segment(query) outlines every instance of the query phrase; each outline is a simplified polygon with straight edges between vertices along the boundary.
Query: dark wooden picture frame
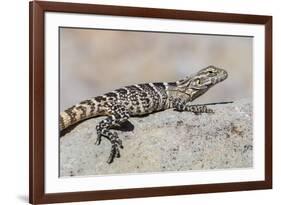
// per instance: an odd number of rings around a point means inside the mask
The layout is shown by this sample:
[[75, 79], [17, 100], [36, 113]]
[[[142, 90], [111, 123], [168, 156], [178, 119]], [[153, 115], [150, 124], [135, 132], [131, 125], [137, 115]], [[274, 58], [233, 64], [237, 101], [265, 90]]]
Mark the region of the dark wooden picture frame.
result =
[[[191, 11], [161, 9], [128, 7], [67, 3], [32, 1], [29, 6], [30, 12], [30, 32], [29, 36], [30, 48], [30, 71], [29, 75], [30, 79], [30, 128], [30, 136], [29, 161], [30, 159], [29, 172], [29, 197], [30, 203], [36, 204], [41, 203], [69, 202], [78, 201], [130, 198], [190, 194], [235, 191], [247, 190], [266, 189], [272, 188], [272, 17], [268, 16], [237, 14]], [[142, 188], [92, 191], [80, 192], [45, 194], [44, 167], [45, 166], [44, 159], [44, 133], [45, 129], [44, 122], [44, 104], [45, 98], [44, 61], [44, 18], [45, 12], [60, 12], [119, 16], [153, 18], [174, 19], [216, 22], [258, 24], [265, 26], [265, 66], [265, 131], [264, 135], [265, 139], [265, 181], [257, 181], [226, 183], [195, 185], [188, 185]]]

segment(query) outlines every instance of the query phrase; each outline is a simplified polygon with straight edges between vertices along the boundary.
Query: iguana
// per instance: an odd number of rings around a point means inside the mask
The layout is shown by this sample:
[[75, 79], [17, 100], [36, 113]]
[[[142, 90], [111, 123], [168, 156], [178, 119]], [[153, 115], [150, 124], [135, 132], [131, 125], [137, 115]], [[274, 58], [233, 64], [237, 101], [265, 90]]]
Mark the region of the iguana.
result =
[[71, 107], [60, 113], [60, 131], [61, 131], [74, 124], [86, 119], [98, 116], [109, 116], [103, 120], [96, 126], [97, 134], [96, 144], [99, 145], [103, 137], [107, 138], [111, 143], [111, 151], [107, 163], [113, 163], [114, 159], [120, 157], [120, 152], [119, 148], [123, 148], [122, 142], [116, 132], [112, 132], [111, 128], [119, 126], [133, 116], [139, 116], [146, 115], [151, 113], [168, 109], [173, 109], [177, 111], [183, 111], [192, 112], [196, 114], [203, 113], [213, 113], [213, 109], [208, 109], [206, 105], [190, 105], [189, 103], [205, 93], [216, 84], [226, 79], [228, 75], [226, 71], [220, 68], [213, 66], [208, 66], [190, 77], [186, 77], [175, 82], [165, 82], [137, 84], [123, 87], [107, 93], [101, 96], [94, 97], [90, 99], [81, 102]]

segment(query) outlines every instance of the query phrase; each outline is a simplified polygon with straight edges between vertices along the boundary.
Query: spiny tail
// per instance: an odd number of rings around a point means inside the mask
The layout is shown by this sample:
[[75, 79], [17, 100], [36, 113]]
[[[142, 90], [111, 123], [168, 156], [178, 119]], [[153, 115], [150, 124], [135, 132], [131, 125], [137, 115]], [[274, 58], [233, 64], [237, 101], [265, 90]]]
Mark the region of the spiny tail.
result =
[[60, 131], [61, 131], [69, 127], [70, 126], [79, 122], [86, 119], [100, 115], [99, 107], [98, 105], [99, 103], [97, 97], [87, 100], [83, 101], [71, 107], [60, 113], [59, 121]]

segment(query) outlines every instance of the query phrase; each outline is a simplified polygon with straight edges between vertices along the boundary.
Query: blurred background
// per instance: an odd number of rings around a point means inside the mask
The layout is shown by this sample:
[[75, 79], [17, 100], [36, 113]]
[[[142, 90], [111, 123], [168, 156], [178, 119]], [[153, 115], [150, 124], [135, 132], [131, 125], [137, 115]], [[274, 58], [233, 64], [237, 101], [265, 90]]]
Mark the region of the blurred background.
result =
[[60, 28], [60, 110], [63, 110], [85, 99], [96, 96], [126, 85], [149, 82], [172, 82], [192, 74], [209, 65], [213, 65], [226, 69], [229, 75], [227, 79], [214, 87], [194, 102], [203, 103], [225, 101], [230, 101], [245, 98], [252, 98], [252, 37], [182, 34], [147, 32], [120, 31], [72, 28]]

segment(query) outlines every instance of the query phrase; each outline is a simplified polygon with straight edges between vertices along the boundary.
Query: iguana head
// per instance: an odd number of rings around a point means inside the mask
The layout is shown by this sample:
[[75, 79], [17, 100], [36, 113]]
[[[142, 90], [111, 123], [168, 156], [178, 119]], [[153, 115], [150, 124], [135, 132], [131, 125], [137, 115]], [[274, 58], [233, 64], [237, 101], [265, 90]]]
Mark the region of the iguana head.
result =
[[211, 65], [201, 70], [194, 75], [190, 77], [186, 77], [185, 79], [178, 81], [177, 82], [177, 87], [181, 93], [183, 93], [189, 96], [190, 101], [194, 100], [196, 98], [204, 93], [213, 86], [218, 83], [226, 79], [228, 76], [227, 72], [224, 70]]

